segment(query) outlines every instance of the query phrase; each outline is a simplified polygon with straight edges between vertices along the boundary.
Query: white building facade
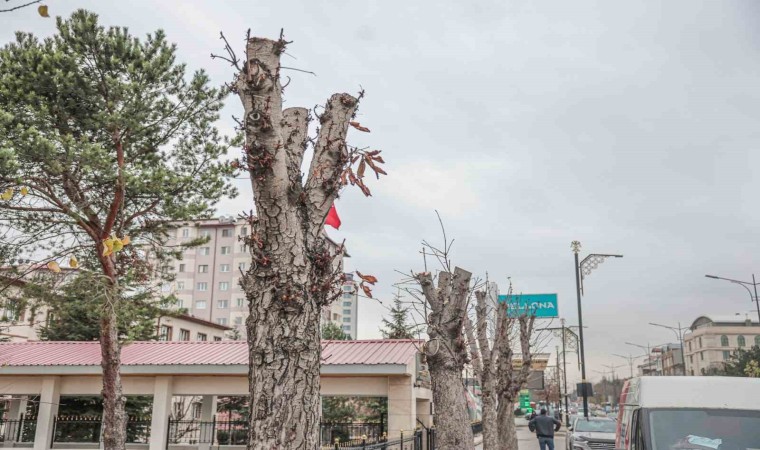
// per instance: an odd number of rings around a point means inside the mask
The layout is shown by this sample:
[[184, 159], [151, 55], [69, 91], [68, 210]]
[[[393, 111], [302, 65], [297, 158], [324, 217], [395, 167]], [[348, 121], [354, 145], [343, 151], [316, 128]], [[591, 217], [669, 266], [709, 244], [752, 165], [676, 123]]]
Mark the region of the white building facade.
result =
[[697, 318], [692, 324], [689, 331], [684, 336], [684, 349], [687, 375], [704, 375], [715, 369], [722, 369], [723, 365], [737, 349], [747, 349], [753, 346], [760, 346], [760, 325], [757, 320], [747, 315], [724, 316], [716, 315], [705, 315]]

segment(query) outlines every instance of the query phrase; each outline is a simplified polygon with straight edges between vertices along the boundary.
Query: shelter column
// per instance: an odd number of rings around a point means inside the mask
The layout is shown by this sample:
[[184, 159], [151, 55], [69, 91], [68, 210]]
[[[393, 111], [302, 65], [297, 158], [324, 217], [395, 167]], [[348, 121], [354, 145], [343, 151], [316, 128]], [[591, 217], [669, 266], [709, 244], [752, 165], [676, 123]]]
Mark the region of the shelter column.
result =
[[413, 389], [412, 377], [404, 376], [393, 376], [388, 378], [388, 435], [390, 439], [399, 436], [401, 430], [404, 431], [405, 436], [411, 436], [416, 426], [416, 400]]
[[53, 428], [60, 400], [60, 379], [56, 376], [44, 377], [42, 383], [34, 444], [34, 450], [46, 450], [52, 448]]
[[151, 424], [151, 432], [149, 444], [149, 450], [163, 450], [167, 447], [169, 420], [171, 413], [173, 393], [172, 376], [159, 376], [155, 378], [152, 413]]
[[215, 439], [215, 428], [214, 417], [216, 413], [217, 405], [217, 397], [213, 395], [205, 395], [202, 397], [201, 410], [201, 439], [198, 446], [198, 450], [209, 450]]

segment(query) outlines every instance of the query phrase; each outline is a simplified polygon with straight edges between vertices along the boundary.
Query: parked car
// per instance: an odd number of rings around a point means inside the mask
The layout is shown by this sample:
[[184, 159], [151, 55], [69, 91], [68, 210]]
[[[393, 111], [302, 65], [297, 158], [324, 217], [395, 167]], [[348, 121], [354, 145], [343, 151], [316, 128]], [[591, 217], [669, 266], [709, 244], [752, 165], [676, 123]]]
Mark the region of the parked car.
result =
[[760, 447], [760, 378], [682, 376], [678, 377], [640, 377], [629, 380], [624, 384], [620, 399], [616, 448], [628, 450], [645, 448], [650, 449], [697, 449], [714, 448], [731, 450], [738, 449], [751, 449]]
[[567, 450], [613, 450], [615, 446], [616, 421], [612, 419], [603, 417], [590, 417], [587, 419], [581, 416], [574, 421], [569, 429], [566, 441], [567, 445]]

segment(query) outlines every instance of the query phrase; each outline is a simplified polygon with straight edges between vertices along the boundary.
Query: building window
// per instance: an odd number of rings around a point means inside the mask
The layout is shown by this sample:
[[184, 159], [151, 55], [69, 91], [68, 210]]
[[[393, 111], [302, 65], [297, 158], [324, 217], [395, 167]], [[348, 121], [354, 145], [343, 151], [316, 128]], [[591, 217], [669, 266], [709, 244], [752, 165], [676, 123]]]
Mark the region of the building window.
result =
[[220, 272], [227, 273], [225, 272], [230, 272], [230, 265], [228, 264], [221, 264], [220, 267]]
[[721, 346], [726, 347], [730, 346], [729, 345], [729, 340], [727, 336], [726, 335], [722, 335], [720, 339], [721, 339]]
[[206, 300], [197, 300], [195, 303], [195, 308], [198, 309], [206, 309], [206, 304], [207, 306]]
[[231, 247], [229, 246], [222, 246], [221, 249], [221, 253], [222, 255], [226, 255], [231, 254]]
[[343, 315], [351, 315], [351, 310], [349, 309], [344, 309], [343, 311]]
[[231, 229], [223, 229], [222, 232], [222, 237], [232, 237], [233, 233], [233, 230]]
[[344, 301], [343, 304], [344, 307], [351, 307], [352, 303], [347, 301]]
[[238, 316], [234, 318], [234, 324], [237, 325], [242, 325], [243, 321], [243, 318], [240, 316]]
[[246, 270], [246, 263], [242, 262], [238, 264], [238, 266], [239, 270], [244, 271]]
[[186, 329], [180, 329], [179, 336], [179, 340], [182, 341], [189, 341], [190, 339], [190, 331]]
[[700, 353], [700, 360], [704, 360], [704, 352], [700, 352], [699, 355]]
[[200, 247], [198, 250], [199, 255], [204, 256], [206, 256], [210, 254], [210, 248], [208, 247]]
[[343, 325], [342, 329], [344, 330], [342, 331], [349, 331], [351, 330], [351, 326], [349, 325]]
[[755, 340], [755, 345], [760, 347], [760, 335], [756, 336], [755, 335], [754, 342]]
[[185, 264], [183, 263], [184, 264], [179, 264], [178, 268], [178, 272], [185, 272]]
[[737, 339], [737, 344], [739, 348], [745, 347], [746, 345], [746, 340], [744, 336], [743, 335], [739, 335]]
[[214, 336], [214, 341], [217, 342], [222, 341], [222, 338], [218, 336]]
[[244, 306], [245, 300], [244, 298], [237, 298], [236, 301], [236, 307], [238, 307], [239, 308]]
[[350, 293], [343, 293], [342, 296], [345, 299], [352, 299], [354, 295], [355, 294]]
[[207, 341], [207, 334], [198, 332], [200, 333], [197, 333], [197, 337], [196, 340], [199, 341]]
[[688, 348], [691, 353], [692, 350], [692, 344], [691, 340], [688, 344]]
[[242, 253], [247, 253], [248, 251], [248, 246], [245, 244], [240, 244], [239, 247], [239, 252]]
[[184, 300], [182, 299], [177, 299], [176, 303], [176, 307], [180, 309], [184, 307]]
[[216, 320], [217, 324], [222, 325], [227, 325], [227, 318], [219, 318]]
[[177, 281], [176, 284], [176, 290], [184, 290], [185, 288], [185, 286], [184, 281]]
[[206, 282], [198, 282], [197, 285], [197, 290], [200, 291], [207, 291], [208, 283]]
[[730, 352], [728, 351], [723, 351], [723, 359], [724, 361], [729, 359], [730, 357]]
[[702, 348], [702, 339], [700, 336], [698, 339], [698, 347], [701, 348]]
[[188, 232], [190, 231], [189, 228], [183, 228], [181, 231], [182, 238], [183, 237], [189, 237], [190, 233]]
[[333, 313], [333, 317], [332, 319], [333, 321], [337, 321], [339, 317], [340, 316], [336, 313]]
[[219, 290], [222, 291], [228, 291], [229, 289], [229, 282], [219, 282]]
[[224, 309], [228, 308], [228, 300], [218, 300], [217, 307], [220, 309]]
[[159, 337], [159, 341], [171, 341], [172, 337], [172, 326], [162, 325], [160, 327]]
[[248, 234], [248, 230], [245, 226], [241, 228], [241, 236], [247, 236]]
[[354, 291], [354, 290], [353, 286], [349, 285], [344, 285], [343, 287], [343, 291], [347, 293], [350, 293]]
[[208, 265], [199, 265], [198, 268], [198, 272], [201, 273], [208, 273]]
[[343, 322], [350, 322], [351, 320], [352, 319], [348, 317], [344, 317], [343, 320]]
[[689, 359], [690, 364], [693, 364], [693, 355], [691, 355], [690, 354]]
[[211, 232], [208, 230], [203, 230], [200, 232], [200, 236], [206, 238], [204, 237], [209, 237], [211, 236]]

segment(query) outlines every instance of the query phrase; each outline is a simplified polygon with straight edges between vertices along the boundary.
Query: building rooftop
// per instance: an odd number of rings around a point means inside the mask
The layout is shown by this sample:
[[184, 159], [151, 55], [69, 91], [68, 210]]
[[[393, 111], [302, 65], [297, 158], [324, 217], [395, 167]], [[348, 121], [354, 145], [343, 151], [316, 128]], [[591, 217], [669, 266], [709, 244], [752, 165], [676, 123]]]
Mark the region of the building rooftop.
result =
[[746, 326], [748, 321], [753, 326], [758, 326], [757, 318], [748, 314], [726, 315], [712, 315], [703, 315], [696, 318], [690, 328], [693, 330], [706, 326], [710, 326], [714, 325], [721, 326]]
[[[179, 365], [202, 366], [218, 365], [248, 366], [248, 350], [247, 343], [243, 341], [194, 342], [186, 341], [177, 342], [134, 342], [124, 345], [122, 351], [122, 366], [174, 366]], [[22, 343], [0, 343], [0, 367], [100, 366], [101, 360], [100, 344], [96, 342], [26, 342]], [[423, 342], [418, 340], [366, 340], [362, 341], [322, 341], [322, 365], [405, 365], [411, 362]]]

